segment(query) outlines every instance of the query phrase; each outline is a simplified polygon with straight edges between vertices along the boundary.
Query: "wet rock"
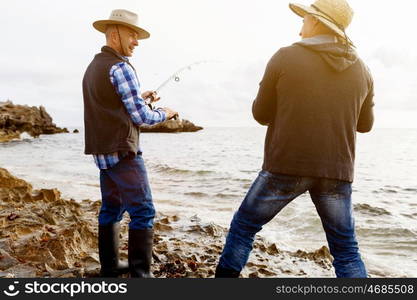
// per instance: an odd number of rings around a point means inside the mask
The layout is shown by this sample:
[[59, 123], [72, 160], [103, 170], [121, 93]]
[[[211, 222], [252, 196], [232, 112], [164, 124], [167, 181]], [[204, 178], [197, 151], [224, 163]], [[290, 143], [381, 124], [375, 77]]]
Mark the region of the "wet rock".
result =
[[256, 271], [251, 273], [250, 273], [248, 277], [251, 278], [258, 278], [259, 277], [259, 273]]
[[183, 120], [180, 119], [176, 120], [170, 120], [150, 126], [151, 125], [144, 125], [140, 126], [141, 132], [155, 132], [166, 133], [187, 132], [196, 132], [203, 129], [203, 127], [197, 126], [195, 125], [191, 122], [187, 120]]
[[225, 229], [215, 224], [211, 223], [212, 224], [203, 225], [199, 225], [199, 224], [191, 226], [189, 230], [189, 232], [194, 232], [203, 233], [209, 235], [213, 237], [219, 237], [224, 235], [225, 231]]
[[333, 258], [330, 253], [329, 249], [325, 246], [323, 246], [323, 247], [313, 252], [307, 252], [300, 250], [293, 254], [295, 258], [296, 257], [311, 260], [324, 267], [330, 268], [332, 264]]
[[267, 268], [267, 265], [261, 264], [256, 264], [252, 262], [248, 262], [246, 266], [250, 268], [252, 267], [261, 268]]
[[[82, 268], [81, 261], [90, 253], [95, 253], [97, 245], [97, 235], [94, 231], [95, 224], [91, 224], [91, 219], [96, 219], [96, 210], [88, 206], [83, 207], [74, 201], [62, 199], [59, 191], [55, 189], [32, 190], [31, 185], [13, 176], [6, 170], [0, 168], [0, 206], [1, 210], [0, 221], [1, 226], [0, 237], [1, 252], [0, 269], [6, 273], [14, 274], [18, 277], [46, 276], [47, 272], [57, 277], [70, 277], [79, 276]], [[73, 268], [78, 271], [69, 270]]]
[[[13, 176], [6, 170], [0, 168], [0, 277], [98, 277], [100, 270], [97, 237], [97, 217], [101, 201], [84, 200], [80, 202], [62, 199], [60, 192], [55, 189], [34, 190], [30, 184]], [[158, 212], [155, 222], [155, 228], [152, 271], [155, 277], [174, 278], [185, 277], [202, 278], [213, 277], [225, 240], [227, 229], [212, 223], [206, 223], [198, 216], [181, 218], [176, 215], [166, 215]], [[330, 253], [326, 247], [310, 252], [300, 250], [296, 252], [285, 251], [264, 238], [257, 237], [248, 263], [242, 272], [241, 277], [281, 277], [295, 276], [328, 277], [333, 276]], [[121, 224], [120, 258], [127, 259], [128, 231], [128, 218], [124, 218]]]
[[264, 268], [260, 268], [258, 272], [261, 274], [265, 275], [266, 276], [274, 276], [278, 274], [274, 272], [272, 272]]
[[200, 218], [196, 215], [195, 215], [191, 217], [190, 220], [192, 222], [198, 223], [201, 222], [201, 218]]
[[154, 225], [154, 229], [160, 231], [170, 231], [174, 229], [170, 226], [162, 223], [155, 223]]
[[11, 175], [7, 170], [0, 168], [0, 190], [1, 188], [5, 189], [4, 192], [8, 192], [6, 191], [9, 190], [21, 188], [25, 188], [27, 193], [28, 189], [32, 190], [32, 186], [23, 180], [17, 178]]
[[276, 255], [280, 253], [279, 249], [277, 248], [276, 244], [271, 244], [266, 250], [267, 253], [271, 255]]
[[20, 137], [20, 134], [26, 132], [33, 137], [37, 137], [42, 134], [68, 133], [67, 128], [60, 128], [55, 125], [50, 115], [48, 114], [43, 106], [38, 107], [31, 107], [24, 105], [15, 105], [10, 101], [5, 102], [0, 102], [0, 142], [6, 142]]
[[19, 261], [11, 256], [5, 251], [2, 249], [0, 249], [0, 270], [6, 270], [20, 263], [19, 262]]
[[42, 274], [36, 267], [32, 266], [29, 264], [24, 263], [22, 264], [16, 265], [2, 272], [6, 278], [32, 278], [41, 276]]

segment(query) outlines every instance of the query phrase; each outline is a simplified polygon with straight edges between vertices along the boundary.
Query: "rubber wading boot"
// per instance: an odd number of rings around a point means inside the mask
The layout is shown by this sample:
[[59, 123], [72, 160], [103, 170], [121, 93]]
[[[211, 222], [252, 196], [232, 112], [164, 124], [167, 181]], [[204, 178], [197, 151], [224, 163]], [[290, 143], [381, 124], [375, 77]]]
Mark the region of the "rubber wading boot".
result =
[[128, 252], [129, 261], [129, 265], [131, 277], [144, 278], [153, 278], [152, 274], [150, 273], [150, 269], [152, 258], [153, 236], [153, 229], [129, 229]]
[[218, 265], [215, 272], [215, 278], [239, 278], [240, 274], [240, 272], [231, 269], [227, 269], [222, 267]]
[[128, 263], [119, 261], [119, 239], [120, 225], [121, 224], [117, 223], [109, 225], [99, 225], [98, 243], [99, 245], [99, 255], [101, 267], [100, 273], [100, 277], [117, 277], [122, 274], [129, 273]]

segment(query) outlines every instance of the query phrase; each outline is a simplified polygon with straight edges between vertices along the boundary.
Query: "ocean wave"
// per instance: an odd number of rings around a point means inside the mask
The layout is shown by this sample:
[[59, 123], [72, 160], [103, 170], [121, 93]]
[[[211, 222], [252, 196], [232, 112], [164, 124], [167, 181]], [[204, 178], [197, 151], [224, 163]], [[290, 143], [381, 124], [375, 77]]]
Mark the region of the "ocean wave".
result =
[[417, 188], [406, 188], [402, 189], [403, 191], [408, 192], [417, 193]]
[[256, 174], [258, 170], [258, 169], [254, 170], [240, 170], [238, 171], [246, 174]]
[[80, 185], [82, 185], [90, 187], [98, 187], [99, 189], [100, 185], [101, 184], [86, 183], [80, 183]]
[[188, 193], [184, 193], [184, 195], [189, 196], [200, 198], [206, 197], [210, 195], [207, 194], [202, 192], [186, 192]]
[[215, 173], [216, 172], [205, 170], [196, 170], [182, 169], [166, 166], [168, 165], [153, 165], [155, 166], [151, 166], [151, 169], [156, 172], [161, 173], [178, 174], [182, 174], [187, 175], [185, 174], [200, 175], [206, 175]]
[[391, 215], [391, 213], [385, 209], [383, 208], [375, 207], [368, 204], [355, 204], [354, 207], [355, 210], [360, 212], [374, 216]]
[[384, 186], [384, 187], [377, 190], [374, 190], [373, 193], [377, 194], [384, 193], [388, 193], [393, 194], [405, 192], [408, 193], [417, 193], [417, 188], [412, 187], [402, 188], [404, 187], [394, 186]]
[[417, 232], [411, 229], [398, 227], [390, 227], [392, 228], [387, 227], [383, 228], [379, 227], [375, 228], [370, 228], [358, 227], [358, 233], [362, 238], [371, 237], [375, 241], [379, 241], [383, 240], [385, 244], [388, 240], [386, 239], [392, 239], [395, 241], [404, 241], [404, 240], [413, 242], [413, 241], [417, 240]]
[[216, 196], [215, 197], [224, 199], [227, 198], [234, 198], [238, 196], [236, 194], [224, 193], [218, 193], [214, 195]]
[[399, 191], [392, 188], [380, 188], [380, 189], [372, 191], [375, 194], [386, 194], [384, 193], [393, 194], [397, 194], [398, 192]]

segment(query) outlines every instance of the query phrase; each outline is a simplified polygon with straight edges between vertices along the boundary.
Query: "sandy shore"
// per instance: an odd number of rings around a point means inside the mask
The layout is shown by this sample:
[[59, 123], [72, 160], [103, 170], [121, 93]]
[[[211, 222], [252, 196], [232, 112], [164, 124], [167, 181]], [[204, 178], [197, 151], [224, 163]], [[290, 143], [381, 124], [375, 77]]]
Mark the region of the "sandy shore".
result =
[[[97, 242], [97, 218], [100, 202], [85, 200], [80, 203], [73, 200], [62, 199], [60, 192], [56, 189], [34, 190], [30, 184], [13, 176], [6, 169], [0, 169], [0, 277], [94, 277], [98, 275], [99, 269]], [[211, 223], [203, 223], [198, 216], [186, 219], [180, 215], [169, 215], [159, 212], [155, 221], [155, 233], [153, 259], [153, 273], [155, 277], [185, 277], [208, 278], [214, 276], [214, 270], [223, 246], [227, 229]], [[257, 239], [248, 264], [242, 273], [242, 277], [324, 277], [335, 276], [331, 264], [331, 257], [326, 246], [313, 252], [298, 251], [294, 252], [282, 251], [277, 246], [262, 239]], [[121, 257], [127, 260], [127, 223], [129, 218], [125, 215], [121, 231]]]

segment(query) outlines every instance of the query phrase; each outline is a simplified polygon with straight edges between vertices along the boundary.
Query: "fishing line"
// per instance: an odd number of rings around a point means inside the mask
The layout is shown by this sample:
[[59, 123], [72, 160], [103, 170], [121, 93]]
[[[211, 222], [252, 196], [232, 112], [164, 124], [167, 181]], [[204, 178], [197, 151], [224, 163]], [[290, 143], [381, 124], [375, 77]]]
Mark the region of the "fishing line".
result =
[[[181, 80], [180, 74], [187, 70], [191, 71], [194, 66], [206, 63], [217, 62], [215, 61], [210, 61], [204, 60], [206, 61], [198, 61], [191, 64], [183, 67], [179, 69], [170, 76], [155, 89], [155, 92], [158, 93], [172, 81], [176, 82], [180, 82]], [[145, 103], [149, 105], [151, 104], [151, 100], [147, 99], [146, 98]]]

